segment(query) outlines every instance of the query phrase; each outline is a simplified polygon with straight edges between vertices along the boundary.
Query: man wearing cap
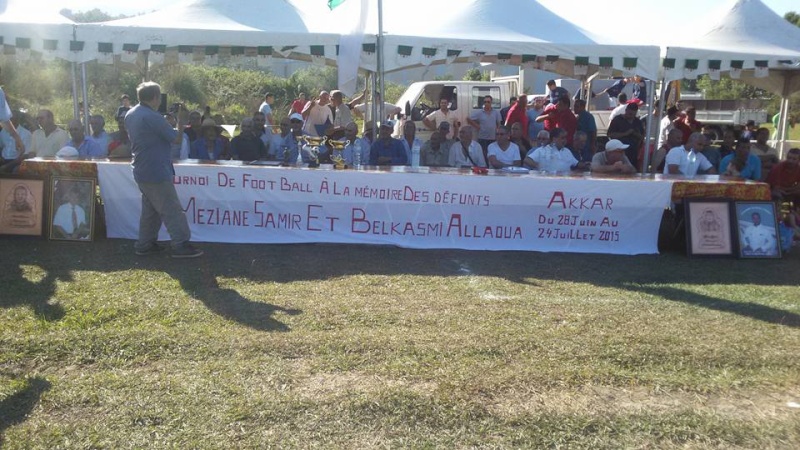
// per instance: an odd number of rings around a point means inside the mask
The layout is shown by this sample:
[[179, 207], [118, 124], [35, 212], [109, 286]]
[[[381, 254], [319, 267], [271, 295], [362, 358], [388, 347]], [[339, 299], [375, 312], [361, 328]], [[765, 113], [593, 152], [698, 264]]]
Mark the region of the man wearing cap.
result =
[[318, 137], [324, 136], [327, 126], [333, 123], [333, 114], [331, 108], [328, 106], [330, 102], [330, 94], [326, 91], [321, 91], [319, 97], [311, 100], [306, 104], [302, 113], [302, 118], [306, 120], [303, 130], [307, 135]]
[[52, 111], [45, 109], [38, 111], [36, 119], [41, 128], [36, 130], [32, 133], [32, 137], [30, 153], [40, 157], [53, 157], [69, 140], [69, 135], [67, 132], [56, 125]]
[[[204, 253], [190, 243], [191, 233], [186, 216], [173, 183], [175, 173], [171, 158], [171, 143], [181, 143], [185, 134], [172, 128], [157, 110], [161, 102], [161, 90], [159, 84], [152, 82], [143, 82], [137, 88], [139, 103], [125, 115], [125, 126], [129, 134], [133, 157], [132, 166], [134, 178], [141, 192], [141, 211], [138, 240], [134, 246], [137, 255], [144, 256], [158, 253], [164, 249], [157, 243], [159, 230], [164, 223], [172, 241], [172, 258], [192, 258], [200, 256]], [[182, 128], [186, 120], [186, 111], [181, 107], [178, 112], [178, 129]]]
[[632, 174], [636, 172], [636, 168], [631, 163], [625, 154], [624, 150], [630, 146], [616, 139], [612, 139], [606, 143], [605, 150], [594, 155], [591, 164], [591, 171], [595, 173], [609, 173]]
[[[297, 163], [300, 150], [296, 137], [303, 135], [303, 116], [298, 113], [293, 113], [281, 123], [281, 140], [277, 149], [273, 150], [276, 159], [290, 165]], [[288, 127], [284, 126], [288, 121]]]
[[626, 106], [624, 114], [613, 119], [609, 125], [607, 135], [610, 139], [618, 139], [629, 146], [625, 151], [631, 163], [636, 167], [638, 164], [638, 151], [642, 143], [644, 131], [641, 121], [637, 118], [638, 108], [637, 104], [630, 103]]
[[71, 139], [66, 145], [77, 149], [80, 157], [103, 157], [107, 156], [107, 151], [101, 147], [96, 141], [86, 138], [83, 125], [79, 119], [73, 119], [68, 124], [68, 128]]
[[699, 170], [706, 171], [706, 173], [716, 173], [716, 169], [713, 166], [702, 153], [705, 141], [705, 137], [700, 133], [691, 133], [686, 145], [673, 148], [667, 155], [665, 161], [664, 174], [682, 175], [692, 177], [697, 174]]
[[736, 144], [734, 153], [728, 155], [723, 158], [719, 165], [719, 173], [723, 175], [739, 177], [756, 181], [761, 180], [761, 162], [758, 157], [750, 153], [750, 141], [746, 139], [740, 139]]
[[372, 145], [370, 151], [370, 165], [406, 165], [408, 161], [406, 153], [402, 143], [398, 139], [393, 139], [391, 135], [394, 125], [393, 121], [385, 121], [380, 124], [378, 139]]
[[561, 98], [570, 98], [569, 92], [564, 88], [556, 85], [555, 80], [551, 80], [547, 81], [547, 87], [549, 91], [549, 99], [550, 103], [554, 105], [558, 103]]
[[450, 111], [449, 106], [449, 101], [446, 97], [439, 100], [439, 109], [427, 115], [423, 120], [424, 125], [431, 130], [436, 130], [441, 123], [448, 122], [452, 125], [448, 131], [448, 133], [445, 137], [449, 139], [455, 138], [451, 131], [458, 126], [456, 114]]

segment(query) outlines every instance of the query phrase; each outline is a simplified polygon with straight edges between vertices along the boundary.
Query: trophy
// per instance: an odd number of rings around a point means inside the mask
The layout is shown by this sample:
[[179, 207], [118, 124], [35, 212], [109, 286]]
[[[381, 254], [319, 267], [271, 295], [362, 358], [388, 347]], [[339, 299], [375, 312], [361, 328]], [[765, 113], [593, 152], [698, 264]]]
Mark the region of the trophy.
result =
[[343, 151], [346, 146], [350, 144], [350, 140], [342, 141], [328, 140], [328, 144], [332, 149], [332, 154], [330, 158], [334, 164], [336, 169], [345, 169], [345, 161], [343, 155]]
[[319, 155], [320, 154], [319, 147], [326, 144], [329, 139], [325, 136], [320, 137], [306, 136], [297, 136], [296, 138], [301, 149], [307, 146], [310, 154], [310, 158], [309, 167], [319, 167]]

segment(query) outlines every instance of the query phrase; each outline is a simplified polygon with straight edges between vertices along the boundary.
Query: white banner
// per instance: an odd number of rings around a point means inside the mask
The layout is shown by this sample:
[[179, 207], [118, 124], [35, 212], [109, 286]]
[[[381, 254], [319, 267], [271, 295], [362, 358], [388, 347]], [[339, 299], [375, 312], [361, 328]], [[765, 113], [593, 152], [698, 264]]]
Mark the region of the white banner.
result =
[[[337, 243], [388, 244], [411, 248], [451, 248], [481, 250], [520, 250], [628, 254], [657, 253], [657, 237], [663, 211], [670, 203], [671, 182], [633, 179], [599, 179], [547, 177], [532, 175], [481, 176], [475, 175], [322, 170], [248, 166], [176, 165], [175, 185], [188, 219], [194, 241], [238, 243], [301, 243], [314, 242]], [[141, 198], [129, 164], [98, 163], [99, 182], [105, 207], [108, 238], [137, 238]], [[161, 239], [168, 240], [168, 236], [162, 227]]]

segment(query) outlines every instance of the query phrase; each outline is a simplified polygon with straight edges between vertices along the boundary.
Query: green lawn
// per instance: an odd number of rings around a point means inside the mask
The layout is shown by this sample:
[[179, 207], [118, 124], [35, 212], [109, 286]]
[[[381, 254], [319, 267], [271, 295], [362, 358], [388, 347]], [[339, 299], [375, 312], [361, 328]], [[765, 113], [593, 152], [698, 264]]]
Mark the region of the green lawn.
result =
[[679, 253], [634, 257], [513, 252], [420, 251], [374, 246], [312, 245], [201, 245], [208, 253], [198, 260], [174, 261], [165, 256], [134, 257], [131, 241], [109, 240], [81, 243], [3, 239], [0, 263], [0, 447], [9, 449], [96, 448], [557, 448], [800, 449], [800, 410], [789, 405], [800, 400], [800, 250], [780, 260], [692, 260]]

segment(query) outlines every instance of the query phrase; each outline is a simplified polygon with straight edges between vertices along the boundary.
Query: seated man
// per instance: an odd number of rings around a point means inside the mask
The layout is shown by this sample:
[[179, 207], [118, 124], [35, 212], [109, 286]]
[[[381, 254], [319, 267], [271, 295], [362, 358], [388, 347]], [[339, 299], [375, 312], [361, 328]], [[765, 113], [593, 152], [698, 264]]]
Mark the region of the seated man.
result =
[[406, 165], [408, 162], [406, 152], [401, 142], [397, 139], [393, 139], [391, 135], [394, 124], [390, 121], [383, 121], [380, 125], [378, 139], [372, 145], [370, 151], [370, 165]]
[[579, 162], [575, 169], [580, 170], [589, 170], [592, 159], [592, 155], [587, 153], [588, 148], [587, 143], [588, 137], [586, 133], [582, 131], [576, 131], [573, 136], [573, 143], [568, 146], [573, 155]]
[[500, 168], [512, 166], [521, 166], [521, 158], [518, 146], [510, 141], [510, 132], [508, 127], [504, 126], [499, 126], [496, 132], [496, 141], [490, 144], [487, 151], [489, 167], [494, 168]]
[[443, 143], [442, 133], [438, 131], [434, 131], [431, 135], [430, 140], [427, 141], [422, 145], [420, 157], [420, 164], [423, 166], [440, 167], [449, 165], [450, 155], [451, 148], [446, 147]]
[[201, 135], [190, 145], [189, 157], [193, 159], [210, 160], [230, 159], [230, 154], [229, 141], [221, 136], [221, 129], [212, 118], [208, 118], [203, 120], [201, 128]]
[[[108, 152], [108, 156], [112, 158], [131, 158], [132, 154], [129, 136], [125, 127], [124, 116], [117, 119], [118, 127], [118, 131], [112, 133], [109, 137]], [[188, 157], [188, 150], [187, 153], [186, 157]], [[186, 139], [182, 139], [184, 142]]]
[[481, 145], [477, 142], [473, 140], [473, 128], [468, 125], [459, 128], [459, 138], [451, 148], [450, 146], [448, 165], [455, 167], [462, 167], [466, 166], [477, 167], [487, 167], [484, 157]]
[[[421, 140], [416, 137], [416, 125], [411, 120], [404, 123], [402, 128], [403, 134], [399, 139], [404, 146], [409, 166], [412, 162], [413, 149], [416, 145], [421, 151], [422, 144]], [[426, 165], [421, 163], [420, 163], [422, 165]]]
[[734, 176], [757, 181], [761, 180], [761, 162], [758, 157], [750, 153], [750, 141], [746, 139], [741, 139], [736, 143], [735, 152], [723, 158], [719, 165], [719, 173], [728, 176]]
[[231, 153], [232, 159], [242, 161], [250, 161], [267, 159], [267, 149], [263, 142], [254, 132], [253, 122], [252, 118], [248, 117], [242, 120], [240, 133], [232, 139], [230, 144], [231, 148]]
[[770, 184], [773, 198], [777, 201], [791, 201], [796, 204], [800, 203], [800, 148], [792, 148], [787, 153], [786, 160], [781, 162], [774, 166], [766, 178], [766, 182]]
[[762, 180], [769, 174], [773, 166], [779, 163], [778, 153], [776, 149], [768, 145], [767, 141], [769, 138], [769, 129], [761, 127], [757, 130], [755, 139], [756, 143], [751, 145], [751, 153], [759, 157], [762, 165]]
[[517, 122], [510, 126], [511, 132], [511, 136], [510, 140], [518, 146], [520, 150], [520, 159], [524, 159], [525, 155], [531, 150], [532, 144], [526, 135], [523, 131], [522, 125], [518, 122]]
[[716, 173], [715, 169], [702, 153], [702, 150], [705, 142], [705, 138], [700, 132], [691, 134], [685, 146], [676, 147], [670, 150], [665, 159], [665, 163], [664, 174], [683, 175], [688, 177], [692, 177], [697, 174], [699, 170], [706, 171], [706, 173]]
[[37, 114], [36, 120], [41, 128], [36, 130], [32, 134], [31, 146], [28, 150], [33, 156], [44, 157], [53, 157], [69, 140], [69, 134], [64, 130], [57, 126], [52, 111], [44, 109]]
[[713, 146], [714, 136], [711, 132], [703, 133], [705, 139], [704, 148], [702, 152], [703, 154], [709, 161], [714, 167], [719, 167], [722, 158], [721, 153], [718, 147]]
[[681, 145], [683, 140], [683, 133], [680, 129], [674, 128], [668, 132], [664, 141], [654, 153], [650, 168], [650, 173], [663, 173], [664, 169], [666, 155], [668, 154], [671, 149]]
[[86, 138], [83, 125], [80, 120], [74, 119], [69, 122], [68, 129], [71, 139], [66, 145], [77, 149], [80, 157], [107, 157], [107, 149], [103, 149], [96, 141]]
[[567, 131], [560, 128], [555, 128], [550, 133], [552, 142], [547, 146], [537, 148], [527, 155], [525, 159], [525, 166], [528, 167], [548, 172], [567, 172], [578, 165], [578, 161], [566, 146], [567, 140]]
[[534, 143], [532, 143], [532, 150], [535, 150], [537, 148], [546, 146], [550, 144], [550, 133], [546, 130], [542, 130], [537, 133], [536, 139]]
[[367, 164], [369, 161], [371, 143], [370, 145], [367, 139], [358, 137], [358, 127], [356, 123], [351, 121], [344, 128], [345, 133], [344, 140], [348, 143], [343, 150], [342, 155], [345, 162], [348, 166], [354, 166], [356, 152], [360, 152], [359, 164]]
[[594, 155], [591, 164], [591, 171], [594, 173], [609, 173], [632, 174], [636, 172], [635, 168], [627, 157], [624, 151], [629, 146], [614, 138], [606, 143], [605, 150]]

